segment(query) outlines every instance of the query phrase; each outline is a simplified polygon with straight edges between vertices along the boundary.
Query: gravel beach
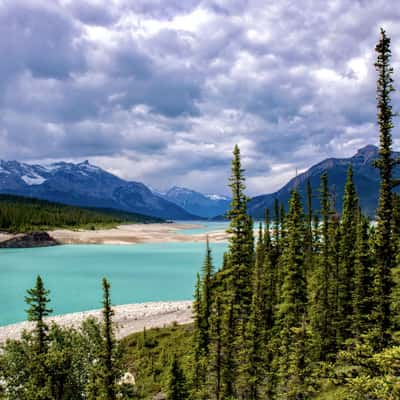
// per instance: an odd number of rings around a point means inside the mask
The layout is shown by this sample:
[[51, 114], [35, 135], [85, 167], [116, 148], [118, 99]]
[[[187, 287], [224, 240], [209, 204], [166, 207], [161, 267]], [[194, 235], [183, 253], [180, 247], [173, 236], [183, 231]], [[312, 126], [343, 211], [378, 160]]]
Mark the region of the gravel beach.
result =
[[[192, 301], [186, 301], [154, 302], [131, 304], [114, 306], [115, 315], [113, 319], [116, 327], [116, 337], [120, 339], [132, 333], [139, 332], [145, 328], [147, 329], [167, 326], [173, 323], [184, 324], [192, 322]], [[90, 316], [101, 319], [101, 310], [87, 311], [67, 314], [46, 318], [47, 323], [54, 322], [61, 326], [79, 327], [82, 321]], [[32, 329], [33, 323], [26, 321], [19, 323], [13, 324], [0, 327], [0, 343], [4, 343], [8, 339], [18, 339], [24, 329]]]
[[[117, 244], [126, 245], [138, 243], [155, 243], [178, 242], [205, 242], [207, 234], [184, 234], [181, 230], [188, 229], [194, 229], [202, 227], [201, 223], [197, 224], [179, 223], [155, 223], [153, 224], [126, 224], [110, 229], [86, 230], [74, 230], [58, 229], [47, 232], [60, 244]], [[223, 230], [216, 230], [208, 233], [209, 240], [213, 242], [223, 242], [227, 240], [228, 234]], [[6, 233], [0, 233], [0, 242], [20, 236]]]

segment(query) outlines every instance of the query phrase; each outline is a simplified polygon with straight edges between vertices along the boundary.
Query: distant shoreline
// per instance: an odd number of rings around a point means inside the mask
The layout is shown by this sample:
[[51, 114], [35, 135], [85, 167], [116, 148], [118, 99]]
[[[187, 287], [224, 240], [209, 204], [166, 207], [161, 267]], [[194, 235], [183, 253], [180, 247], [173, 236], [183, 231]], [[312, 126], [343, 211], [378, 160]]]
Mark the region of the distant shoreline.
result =
[[[94, 230], [84, 229], [74, 230], [58, 229], [47, 232], [58, 244], [96, 244], [127, 245], [141, 243], [157, 243], [180, 242], [204, 242], [206, 239], [206, 234], [187, 234], [180, 232], [180, 230], [201, 228], [201, 223], [197, 224], [179, 223], [148, 223], [144, 224], [126, 224], [120, 225], [115, 228]], [[207, 233], [211, 242], [223, 242], [227, 240], [228, 234], [224, 231], [215, 231]], [[0, 233], [0, 242], [12, 239], [19, 236], [18, 234], [10, 234]], [[35, 247], [35, 243], [32, 243], [31, 247]]]
[[[133, 333], [143, 331], [144, 328], [148, 329], [152, 328], [168, 326], [174, 323], [185, 324], [192, 322], [192, 300], [186, 300], [184, 301], [176, 301], [156, 302], [138, 303], [122, 305], [118, 305], [113, 307], [115, 314], [113, 318], [115, 329], [117, 339], [121, 339]], [[46, 318], [46, 322], [50, 325], [53, 321], [60, 326], [78, 328], [84, 320], [89, 317], [93, 317], [99, 320], [102, 318], [101, 309], [65, 314]], [[4, 343], [8, 339], [20, 339], [23, 330], [31, 330], [34, 326], [32, 322], [25, 321], [23, 322], [2, 326], [0, 326], [0, 343]]]

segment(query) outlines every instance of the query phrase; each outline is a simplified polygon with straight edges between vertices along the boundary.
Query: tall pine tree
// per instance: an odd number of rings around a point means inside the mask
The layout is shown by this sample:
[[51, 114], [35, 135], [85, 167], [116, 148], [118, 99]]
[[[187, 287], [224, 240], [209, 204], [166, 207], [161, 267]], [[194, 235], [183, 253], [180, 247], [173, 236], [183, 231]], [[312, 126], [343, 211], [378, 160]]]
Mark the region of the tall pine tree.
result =
[[375, 49], [377, 56], [375, 67], [378, 74], [377, 85], [377, 116], [380, 135], [379, 158], [375, 164], [380, 173], [380, 193], [377, 214], [376, 241], [376, 263], [374, 277], [374, 309], [373, 316], [375, 340], [378, 348], [383, 348], [389, 341], [391, 326], [391, 309], [390, 305], [392, 286], [392, 269], [394, 265], [394, 244], [392, 238], [393, 198], [392, 189], [398, 182], [393, 179], [393, 169], [396, 163], [392, 156], [392, 141], [393, 115], [391, 100], [391, 94], [394, 90], [393, 83], [393, 69], [390, 65], [391, 54], [390, 45], [390, 39], [382, 28], [380, 39]]
[[296, 329], [300, 329], [306, 313], [307, 303], [307, 296], [305, 244], [305, 228], [303, 212], [299, 193], [295, 189], [292, 193], [289, 205], [289, 211], [286, 220], [287, 237], [286, 235], [285, 245], [282, 256], [282, 266], [284, 273], [284, 278], [281, 293], [281, 303], [279, 306], [280, 345], [279, 380], [279, 388], [284, 398], [301, 398], [301, 385], [296, 384], [297, 376], [290, 372], [298, 369], [299, 362], [298, 353], [294, 352], [296, 342], [303, 337], [295, 334]]
[[52, 313], [52, 309], [46, 307], [50, 301], [49, 296], [50, 291], [45, 289], [41, 276], [37, 276], [35, 287], [27, 291], [27, 295], [25, 298], [25, 302], [29, 305], [29, 309], [27, 311], [29, 321], [35, 322], [35, 330], [36, 350], [37, 354], [42, 354], [46, 352], [46, 343], [48, 327], [44, 320], [45, 317]]
[[101, 351], [100, 361], [101, 359], [100, 369], [101, 395], [104, 400], [116, 400], [116, 390], [117, 368], [115, 364], [115, 348], [116, 344], [114, 335], [112, 318], [114, 314], [111, 304], [110, 291], [110, 284], [105, 277], [102, 281], [103, 293], [103, 307], [102, 311], [103, 317], [103, 323], [102, 328], [103, 332], [103, 347]]
[[340, 255], [338, 279], [338, 298], [337, 321], [338, 319], [337, 330], [338, 344], [341, 345], [345, 340], [351, 336], [353, 330], [351, 330], [353, 319], [352, 298], [354, 290], [354, 268], [356, 252], [355, 245], [357, 236], [358, 216], [359, 212], [358, 205], [358, 198], [353, 180], [353, 171], [351, 165], [348, 170], [347, 178], [345, 186], [343, 202], [343, 210], [340, 231]]

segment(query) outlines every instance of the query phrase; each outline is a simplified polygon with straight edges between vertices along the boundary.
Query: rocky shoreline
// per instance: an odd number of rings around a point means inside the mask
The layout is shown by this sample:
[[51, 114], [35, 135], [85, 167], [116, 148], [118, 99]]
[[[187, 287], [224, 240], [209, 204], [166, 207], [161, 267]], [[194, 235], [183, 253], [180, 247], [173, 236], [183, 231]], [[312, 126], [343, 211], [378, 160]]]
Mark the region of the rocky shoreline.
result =
[[[188, 300], [186, 301], [152, 302], [113, 306], [115, 314], [113, 318], [117, 339], [120, 339], [133, 333], [143, 331], [144, 328], [148, 329], [152, 328], [168, 326], [174, 323], [181, 324], [192, 323], [192, 301]], [[78, 328], [85, 319], [89, 317], [93, 317], [100, 320], [102, 317], [102, 310], [92, 310], [88, 311], [60, 315], [46, 318], [47, 324], [56, 323], [60, 326]], [[32, 322], [25, 321], [23, 322], [0, 327], [0, 344], [5, 342], [8, 339], [19, 339], [24, 330], [31, 330], [34, 326]]]
[[43, 247], [54, 246], [60, 244], [59, 242], [46, 232], [43, 232], [33, 232], [25, 234], [18, 234], [5, 240], [0, 242], [0, 248], [22, 248]]
[[159, 223], [151, 223], [149, 224], [127, 224], [121, 225], [115, 228], [107, 229], [89, 230], [85, 229], [75, 230], [58, 229], [47, 232], [36, 232], [25, 234], [0, 233], [0, 248], [24, 248], [49, 246], [69, 244], [114, 244], [127, 245], [141, 243], [193, 242], [205, 242], [207, 234], [211, 242], [225, 242], [229, 235], [223, 230], [216, 230], [208, 233], [190, 234], [183, 233], [185, 229], [195, 229], [201, 227], [201, 224], [178, 223], [163, 224]]

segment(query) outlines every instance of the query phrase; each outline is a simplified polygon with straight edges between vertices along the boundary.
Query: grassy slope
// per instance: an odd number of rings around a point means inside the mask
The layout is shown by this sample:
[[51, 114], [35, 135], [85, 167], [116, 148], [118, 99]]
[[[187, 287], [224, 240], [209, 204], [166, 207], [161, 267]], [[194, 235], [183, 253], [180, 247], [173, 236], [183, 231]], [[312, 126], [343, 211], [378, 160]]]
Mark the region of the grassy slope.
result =
[[[135, 390], [135, 398], [142, 399], [152, 399], [154, 395], [161, 392], [166, 393], [168, 382], [168, 374], [170, 362], [172, 355], [176, 354], [184, 371], [192, 371], [193, 331], [193, 325], [185, 325], [154, 329], [131, 335], [121, 341], [123, 356], [123, 369], [133, 373], [136, 381]], [[393, 394], [395, 386], [400, 394], [400, 379], [396, 372], [400, 367], [400, 346], [387, 349], [380, 358], [385, 365], [376, 371], [377, 380], [372, 381], [364, 376], [357, 389], [358, 396], [354, 393], [352, 384], [344, 385], [345, 379], [341, 384], [326, 380], [320, 381], [320, 389], [311, 398], [315, 400], [340, 400], [376, 398], [386, 398], [391, 400], [400, 397], [387, 396], [369, 397], [360, 393], [365, 389], [365, 382], [370, 385], [368, 393], [375, 390], [378, 385], [385, 394], [388, 387]], [[191, 380], [189, 375], [186, 380]]]
[[172, 355], [176, 354], [186, 371], [190, 370], [189, 365], [191, 359], [192, 339], [193, 325], [182, 325], [163, 328], [158, 328], [131, 335], [122, 341], [123, 351], [124, 356], [123, 361], [124, 369], [129, 371], [134, 374], [136, 380], [137, 398], [144, 399], [148, 399], [161, 391], [165, 393], [167, 385], [169, 365]]
[[163, 220], [155, 217], [109, 209], [82, 208], [25, 197], [6, 195], [0, 195], [0, 230], [12, 232], [27, 232], [37, 230], [47, 230], [57, 228], [67, 228], [71, 229], [86, 228], [93, 229], [105, 227], [113, 227], [119, 224], [126, 223], [142, 223], [163, 222]]

